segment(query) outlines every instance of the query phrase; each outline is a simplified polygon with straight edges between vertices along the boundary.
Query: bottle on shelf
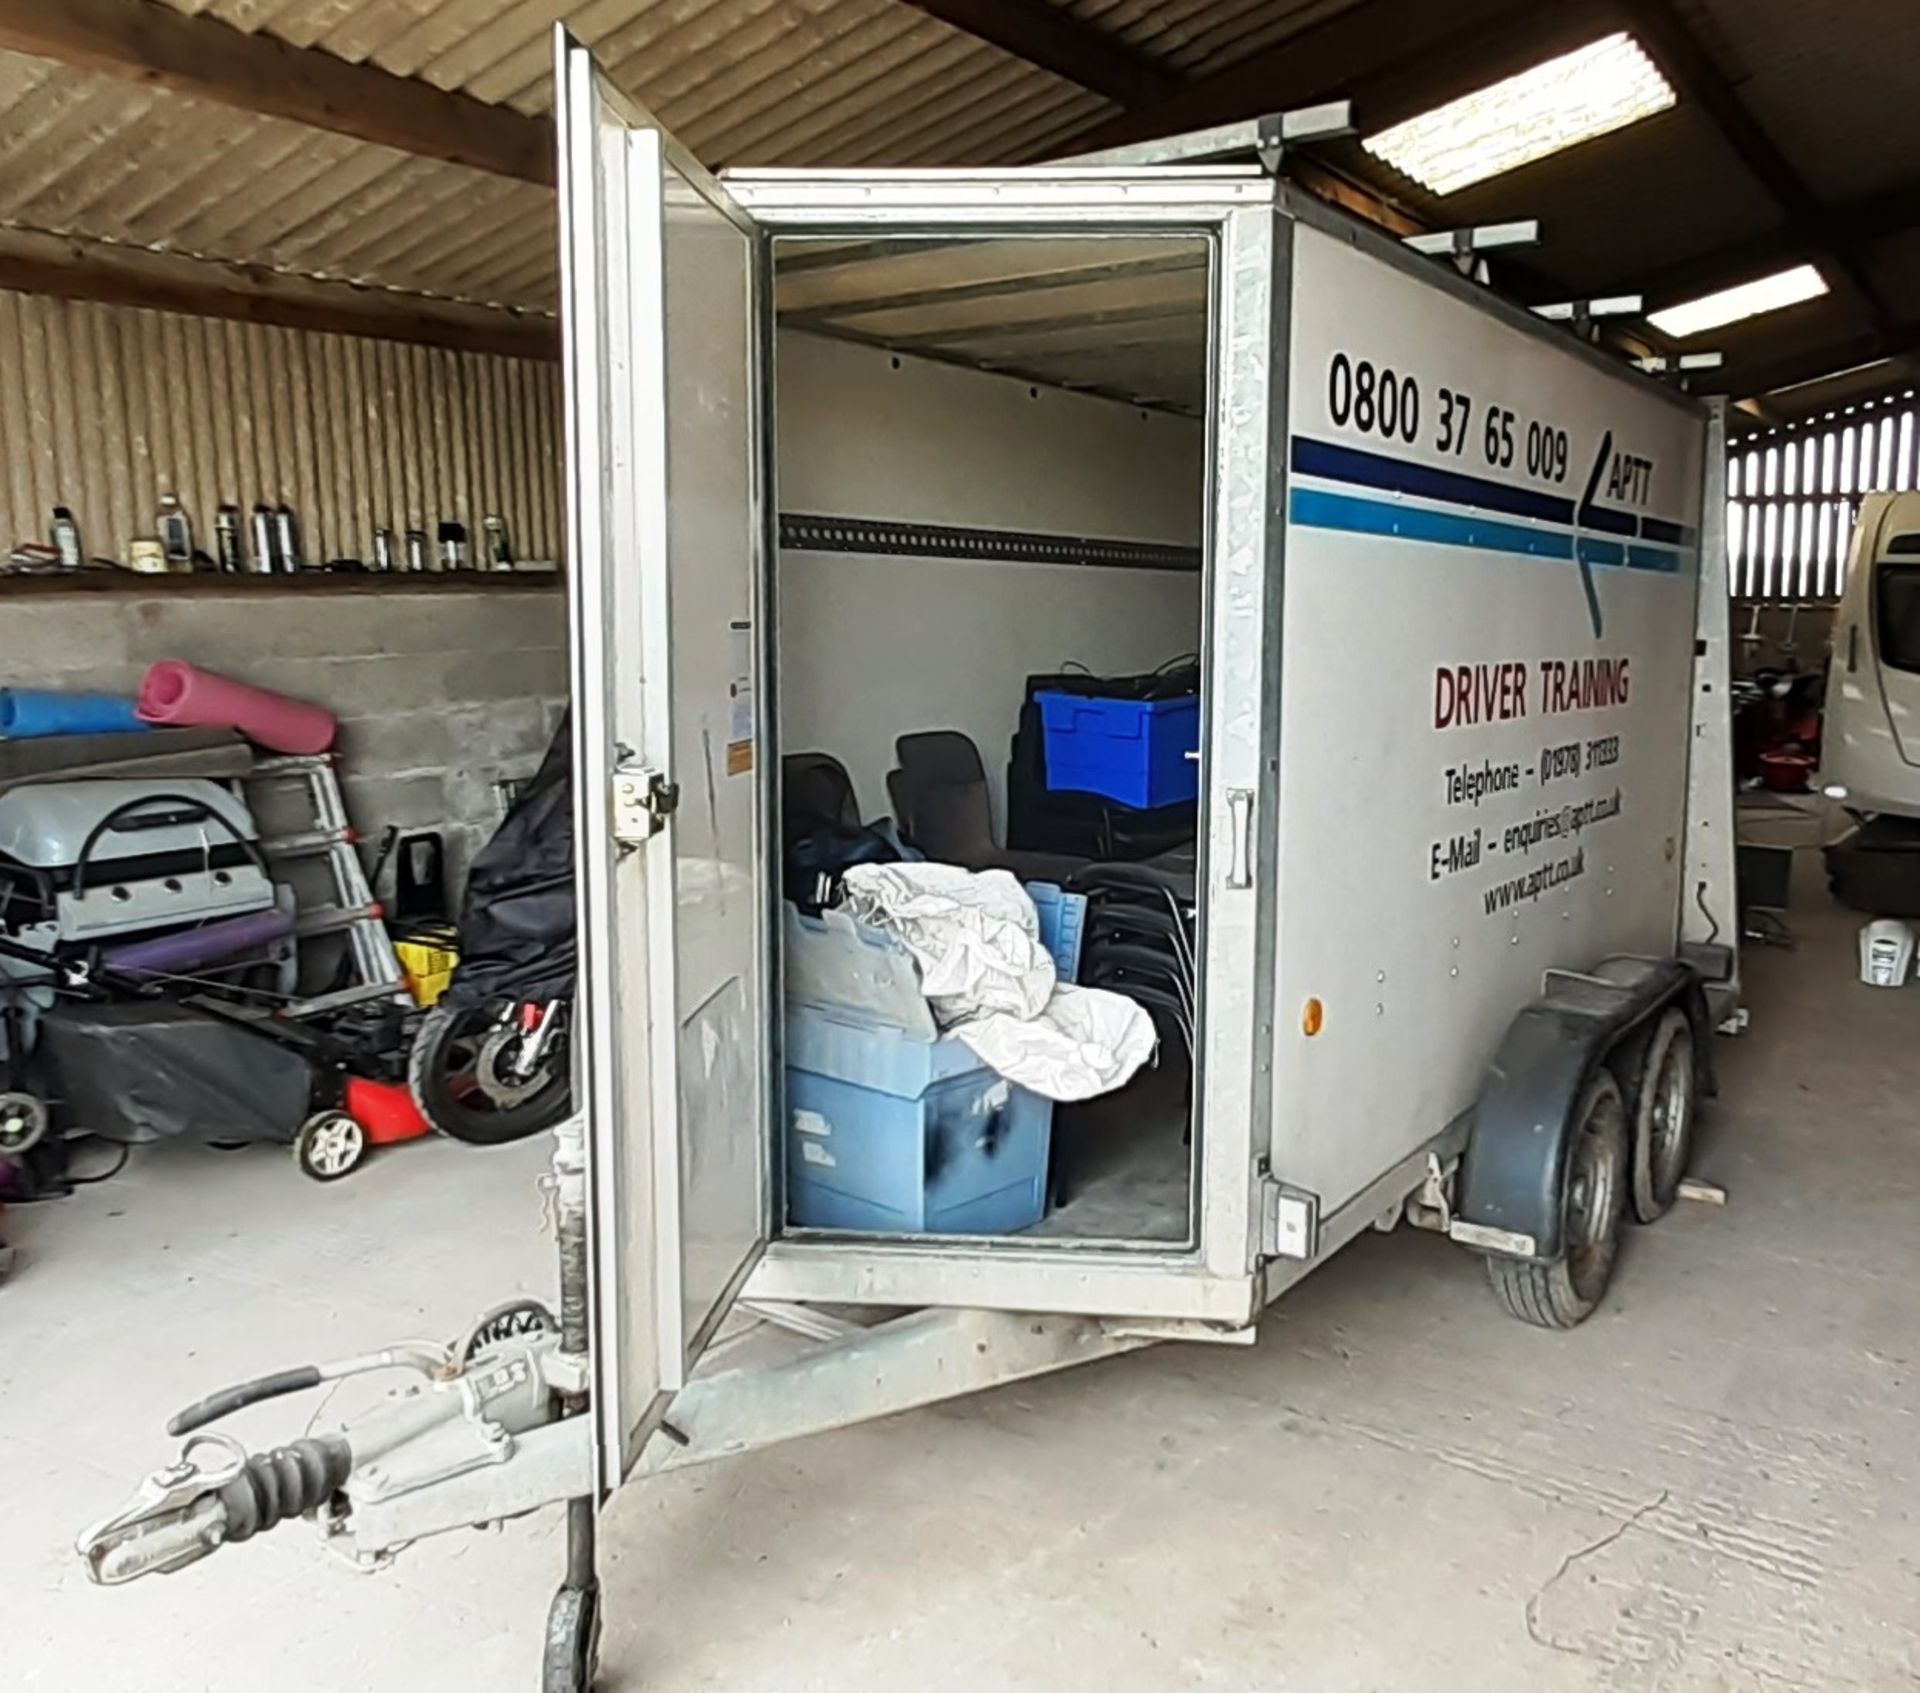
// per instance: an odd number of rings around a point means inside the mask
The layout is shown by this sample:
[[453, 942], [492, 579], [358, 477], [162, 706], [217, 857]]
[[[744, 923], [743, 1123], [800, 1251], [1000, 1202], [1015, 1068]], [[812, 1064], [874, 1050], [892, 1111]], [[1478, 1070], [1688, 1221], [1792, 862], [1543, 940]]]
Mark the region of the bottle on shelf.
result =
[[56, 505], [52, 510], [49, 539], [57, 554], [61, 569], [80, 569], [84, 562], [84, 554], [77, 522], [71, 510], [63, 505]]
[[515, 565], [505, 519], [497, 514], [488, 514], [482, 519], [488, 569], [499, 571], [511, 571]]
[[216, 567], [222, 574], [237, 574], [245, 570], [246, 566], [242, 536], [242, 524], [240, 508], [233, 504], [222, 504], [217, 508], [215, 524], [216, 552]]
[[192, 566], [194, 545], [191, 519], [176, 494], [169, 492], [161, 494], [156, 517], [156, 529], [162, 543], [164, 555], [170, 567], [176, 570], [190, 570]]
[[251, 519], [253, 550], [250, 567], [252, 573], [273, 574], [280, 568], [277, 557], [276, 532], [273, 509], [264, 503], [257, 503], [253, 508]]
[[273, 519], [278, 569], [286, 573], [298, 572], [304, 566], [297, 518], [289, 505], [282, 503], [274, 510]]

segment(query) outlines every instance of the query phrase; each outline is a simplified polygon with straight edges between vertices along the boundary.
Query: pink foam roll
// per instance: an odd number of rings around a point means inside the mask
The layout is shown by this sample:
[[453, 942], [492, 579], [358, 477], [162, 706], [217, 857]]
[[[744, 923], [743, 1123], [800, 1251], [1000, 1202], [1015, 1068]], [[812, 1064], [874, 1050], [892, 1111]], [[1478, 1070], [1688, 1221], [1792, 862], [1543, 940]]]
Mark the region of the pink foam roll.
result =
[[141, 721], [169, 726], [232, 727], [262, 747], [285, 754], [312, 755], [327, 751], [335, 739], [338, 725], [333, 714], [321, 707], [231, 679], [178, 660], [159, 660], [151, 666], [141, 684], [136, 709]]

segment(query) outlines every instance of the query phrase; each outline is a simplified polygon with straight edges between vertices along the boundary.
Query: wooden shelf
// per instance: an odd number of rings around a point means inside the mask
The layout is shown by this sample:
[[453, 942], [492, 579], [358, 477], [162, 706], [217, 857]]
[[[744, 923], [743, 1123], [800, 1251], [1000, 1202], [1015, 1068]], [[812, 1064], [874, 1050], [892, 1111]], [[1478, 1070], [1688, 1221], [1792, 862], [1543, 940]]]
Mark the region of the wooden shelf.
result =
[[0, 574], [0, 601], [10, 597], [55, 597], [106, 594], [147, 598], [293, 594], [494, 593], [541, 593], [557, 591], [562, 581], [558, 571], [415, 573], [304, 572], [296, 575], [214, 574], [149, 575], [106, 569], [38, 574]]

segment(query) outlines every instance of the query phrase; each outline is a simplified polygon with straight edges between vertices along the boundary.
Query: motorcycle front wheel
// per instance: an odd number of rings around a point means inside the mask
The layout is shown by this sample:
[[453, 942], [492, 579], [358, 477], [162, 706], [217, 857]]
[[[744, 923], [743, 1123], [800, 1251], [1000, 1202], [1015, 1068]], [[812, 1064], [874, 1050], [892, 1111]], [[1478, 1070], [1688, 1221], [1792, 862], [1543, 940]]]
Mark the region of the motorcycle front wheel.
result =
[[[516, 1002], [434, 1006], [423, 1019], [409, 1057], [408, 1078], [413, 1098], [431, 1126], [452, 1138], [474, 1145], [506, 1144], [548, 1129], [564, 1117], [571, 1106], [568, 1041], [564, 1024], [549, 1035], [538, 1063], [525, 1075], [518, 1070], [522, 1042], [528, 1039], [526, 1008]], [[569, 1008], [561, 1002], [552, 1014], [564, 1017]]]

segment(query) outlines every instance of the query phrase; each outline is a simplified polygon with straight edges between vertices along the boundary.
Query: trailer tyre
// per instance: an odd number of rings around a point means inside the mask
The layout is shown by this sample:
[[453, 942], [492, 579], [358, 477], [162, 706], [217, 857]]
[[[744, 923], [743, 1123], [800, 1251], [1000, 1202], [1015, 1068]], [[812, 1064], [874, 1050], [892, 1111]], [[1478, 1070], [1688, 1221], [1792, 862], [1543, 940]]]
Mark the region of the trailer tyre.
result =
[[1635, 1116], [1632, 1193], [1634, 1214], [1641, 1223], [1655, 1222], [1672, 1207], [1690, 1161], [1697, 1102], [1697, 1075], [1691, 1026], [1684, 1012], [1675, 1007], [1663, 1013], [1649, 1041], [1640, 1075]]
[[1604, 1067], [1587, 1083], [1577, 1108], [1563, 1199], [1565, 1214], [1562, 1257], [1548, 1264], [1494, 1257], [1486, 1259], [1496, 1298], [1510, 1314], [1542, 1328], [1571, 1329], [1591, 1314], [1606, 1291], [1617, 1257], [1630, 1186], [1631, 1162], [1627, 1106], [1616, 1078]]

